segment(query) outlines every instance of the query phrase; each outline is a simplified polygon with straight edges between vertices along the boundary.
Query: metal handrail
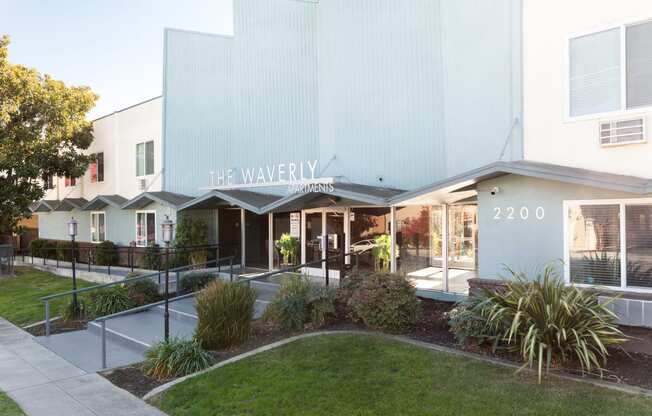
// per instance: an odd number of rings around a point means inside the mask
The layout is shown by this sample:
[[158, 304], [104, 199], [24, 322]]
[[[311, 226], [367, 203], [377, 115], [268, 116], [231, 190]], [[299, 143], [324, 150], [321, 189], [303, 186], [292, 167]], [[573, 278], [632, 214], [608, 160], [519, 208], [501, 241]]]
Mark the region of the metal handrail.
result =
[[[50, 308], [50, 302], [55, 299], [78, 294], [97, 290], [118, 285], [122, 285], [134, 281], [146, 279], [159, 276], [163, 271], [159, 271], [114, 282], [107, 283], [79, 289], [68, 291], [46, 296], [39, 299], [44, 302], [45, 312], [45, 333], [46, 337], [50, 336], [51, 329]], [[229, 271], [230, 279], [233, 279], [234, 256], [225, 257], [198, 264], [178, 267], [170, 270], [169, 271], [177, 273], [184, 271], [196, 269], [198, 267], [206, 267], [211, 264], [215, 265], [214, 267], [220, 268], [223, 261], [228, 260], [229, 262]]]

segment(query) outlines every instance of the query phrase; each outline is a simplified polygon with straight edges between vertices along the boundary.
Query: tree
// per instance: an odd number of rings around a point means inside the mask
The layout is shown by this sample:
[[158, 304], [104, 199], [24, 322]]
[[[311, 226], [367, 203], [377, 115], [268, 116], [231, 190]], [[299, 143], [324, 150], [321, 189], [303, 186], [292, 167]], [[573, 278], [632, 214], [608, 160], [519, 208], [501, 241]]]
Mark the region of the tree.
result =
[[44, 183], [49, 176], [81, 177], [86, 170], [91, 157], [80, 152], [88, 148], [93, 140], [92, 123], [86, 120], [86, 113], [93, 108], [98, 97], [87, 87], [71, 87], [33, 69], [10, 63], [8, 59], [9, 36], [1, 36], [0, 41], [0, 236], [9, 234], [15, 230], [18, 222], [29, 214], [28, 208], [31, 203], [42, 198], [44, 194]]

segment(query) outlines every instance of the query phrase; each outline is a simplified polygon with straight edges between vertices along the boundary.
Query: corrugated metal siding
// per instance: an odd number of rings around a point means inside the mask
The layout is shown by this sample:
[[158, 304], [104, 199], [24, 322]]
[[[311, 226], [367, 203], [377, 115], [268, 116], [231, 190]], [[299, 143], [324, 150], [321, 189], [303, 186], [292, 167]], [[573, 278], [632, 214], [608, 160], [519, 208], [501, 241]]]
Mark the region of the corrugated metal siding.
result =
[[[341, 176], [353, 182], [411, 189], [498, 159], [514, 117], [520, 116], [520, 89], [513, 72], [520, 69], [520, 58], [516, 60], [520, 0], [413, 0], [404, 3], [393, 0], [322, 0], [318, 2], [287, 0], [235, 0], [234, 38], [175, 31], [166, 32], [166, 190], [196, 196], [208, 183], [209, 172], [230, 168], [264, 167], [270, 164], [317, 159], [323, 176]], [[519, 157], [519, 149], [508, 147], [507, 157]]]

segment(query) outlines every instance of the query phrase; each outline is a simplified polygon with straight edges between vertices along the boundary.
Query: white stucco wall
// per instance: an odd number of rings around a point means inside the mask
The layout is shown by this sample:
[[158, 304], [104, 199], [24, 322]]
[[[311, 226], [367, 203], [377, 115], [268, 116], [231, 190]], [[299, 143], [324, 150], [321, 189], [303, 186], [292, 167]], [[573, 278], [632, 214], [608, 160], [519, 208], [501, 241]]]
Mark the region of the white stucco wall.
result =
[[84, 153], [90, 154], [104, 151], [104, 182], [91, 183], [89, 170], [83, 177], [78, 179], [76, 187], [65, 187], [65, 180], [61, 178], [55, 178], [56, 187], [46, 193], [44, 199], [83, 198], [90, 200], [98, 195], [108, 195], [117, 194], [129, 199], [141, 193], [136, 172], [136, 143], [154, 140], [154, 174], [146, 177], [148, 184], [148, 191], [160, 191], [162, 186], [162, 97], [153, 99], [116, 112], [96, 120], [93, 123], [95, 140]]
[[624, 117], [646, 115], [648, 125], [652, 121], [652, 111], [629, 111], [608, 117], [585, 117], [579, 121], [566, 118], [567, 76], [568, 71], [567, 50], [568, 38], [578, 34], [601, 30], [613, 25], [633, 23], [652, 18], [652, 1], [646, 0], [547, 0], [524, 0], [523, 17], [524, 43], [524, 155], [525, 159], [597, 170], [652, 178], [652, 166], [649, 162], [652, 155], [652, 142], [611, 147], [601, 147], [598, 138], [598, 121]]

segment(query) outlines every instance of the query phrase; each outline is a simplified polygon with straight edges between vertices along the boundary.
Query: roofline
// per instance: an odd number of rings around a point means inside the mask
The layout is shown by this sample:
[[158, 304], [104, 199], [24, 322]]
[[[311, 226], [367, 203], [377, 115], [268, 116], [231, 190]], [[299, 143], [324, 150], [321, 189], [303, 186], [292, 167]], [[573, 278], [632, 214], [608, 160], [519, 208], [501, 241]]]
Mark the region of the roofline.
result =
[[91, 120], [91, 123], [93, 123], [100, 120], [111, 116], [128, 110], [138, 106], [142, 105], [160, 98], [163, 98], [163, 94], [156, 96], [142, 101], [137, 103], [120, 109], [104, 115]]
[[[134, 208], [129, 208], [128, 206], [144, 198], [147, 198], [151, 200], [162, 205], [171, 207], [177, 210], [179, 210], [181, 206], [185, 204], [177, 205], [158, 197], [151, 192], [143, 192], [135, 197], [126, 201], [125, 203], [120, 206], [120, 209], [136, 209]], [[185, 195], [175, 194], [177, 193], [168, 192], [168, 193], [181, 196], [186, 197]]]
[[85, 204], [81, 209], [86, 211], [90, 209], [88, 208], [98, 200], [103, 201], [106, 205], [110, 205], [116, 208], [121, 208], [121, 204], [117, 204], [113, 201], [107, 198], [108, 195], [98, 195], [92, 199]]
[[223, 193], [217, 190], [213, 190], [209, 192], [186, 203], [181, 205], [177, 210], [182, 210], [187, 209], [197, 204], [205, 201], [214, 197], [220, 198], [230, 204], [235, 205], [260, 215], [266, 212], [264, 209], [267, 205], [260, 207], [255, 206], [226, 194]]

